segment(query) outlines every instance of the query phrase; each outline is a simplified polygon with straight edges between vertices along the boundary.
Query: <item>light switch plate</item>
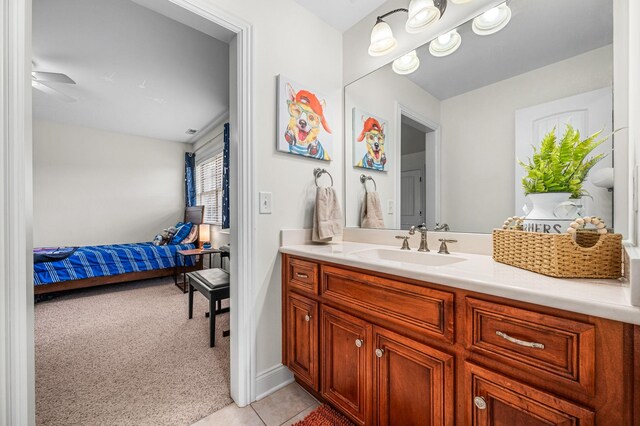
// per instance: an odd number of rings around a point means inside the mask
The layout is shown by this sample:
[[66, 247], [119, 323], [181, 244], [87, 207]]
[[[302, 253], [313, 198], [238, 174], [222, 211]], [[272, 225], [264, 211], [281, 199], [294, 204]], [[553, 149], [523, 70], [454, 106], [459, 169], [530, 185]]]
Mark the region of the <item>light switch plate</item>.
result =
[[270, 192], [260, 192], [259, 195], [259, 205], [260, 203], [259, 212], [261, 214], [271, 214], [272, 212], [272, 193]]
[[394, 201], [392, 200], [388, 200], [388, 206], [387, 213], [390, 214], [394, 214]]

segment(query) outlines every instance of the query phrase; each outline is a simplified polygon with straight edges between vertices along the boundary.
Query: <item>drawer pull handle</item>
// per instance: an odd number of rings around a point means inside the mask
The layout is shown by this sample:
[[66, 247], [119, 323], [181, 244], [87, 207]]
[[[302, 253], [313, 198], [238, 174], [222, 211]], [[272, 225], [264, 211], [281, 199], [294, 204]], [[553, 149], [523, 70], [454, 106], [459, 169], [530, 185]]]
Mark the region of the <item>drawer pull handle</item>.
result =
[[356, 339], [355, 342], [356, 347], [361, 348], [363, 344], [363, 340], [361, 339]]
[[306, 314], [304, 318], [306, 322], [309, 322], [311, 319], [312, 318], [311, 315], [307, 314]]
[[544, 349], [545, 345], [541, 343], [531, 342], [524, 341], [510, 336], [505, 333], [500, 331], [496, 331], [496, 335], [497, 335], [512, 343], [514, 343], [521, 346], [532, 348], [540, 349]]
[[383, 354], [384, 354], [384, 350], [380, 349], [376, 349], [375, 352], [375, 353], [378, 358], [382, 358]]
[[484, 398], [479, 396], [476, 396], [473, 401], [475, 406], [479, 409], [482, 410], [484, 410], [488, 407]]
[[297, 272], [296, 275], [299, 278], [307, 279], [309, 277], [308, 275], [303, 273]]

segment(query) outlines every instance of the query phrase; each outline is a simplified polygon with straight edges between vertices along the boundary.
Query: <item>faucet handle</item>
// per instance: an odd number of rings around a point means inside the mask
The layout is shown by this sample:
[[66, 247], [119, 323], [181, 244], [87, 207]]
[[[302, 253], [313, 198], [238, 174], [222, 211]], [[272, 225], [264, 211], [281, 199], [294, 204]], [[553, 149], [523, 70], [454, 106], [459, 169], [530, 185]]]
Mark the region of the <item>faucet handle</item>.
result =
[[399, 235], [394, 238], [399, 239], [403, 239], [401, 250], [410, 250], [409, 244], [408, 242], [409, 236], [408, 236]]
[[450, 254], [448, 250], [447, 243], [455, 243], [459, 242], [457, 240], [451, 239], [442, 238], [442, 239], [437, 240], [441, 242], [441, 244], [438, 253], [441, 254]]

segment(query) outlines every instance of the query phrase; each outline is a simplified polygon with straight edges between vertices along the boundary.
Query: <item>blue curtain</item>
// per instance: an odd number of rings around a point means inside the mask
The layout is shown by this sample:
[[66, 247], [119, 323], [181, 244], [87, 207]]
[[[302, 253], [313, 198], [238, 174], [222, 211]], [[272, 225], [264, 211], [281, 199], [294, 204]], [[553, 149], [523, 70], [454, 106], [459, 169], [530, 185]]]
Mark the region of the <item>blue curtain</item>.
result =
[[224, 134], [223, 157], [223, 189], [222, 212], [222, 228], [225, 229], [230, 227], [230, 220], [229, 216], [230, 212], [229, 201], [229, 166], [230, 162], [229, 155], [230, 151], [229, 130], [229, 123], [224, 124]]
[[188, 208], [196, 205], [195, 161], [196, 154], [187, 152], [185, 155], [185, 204]]

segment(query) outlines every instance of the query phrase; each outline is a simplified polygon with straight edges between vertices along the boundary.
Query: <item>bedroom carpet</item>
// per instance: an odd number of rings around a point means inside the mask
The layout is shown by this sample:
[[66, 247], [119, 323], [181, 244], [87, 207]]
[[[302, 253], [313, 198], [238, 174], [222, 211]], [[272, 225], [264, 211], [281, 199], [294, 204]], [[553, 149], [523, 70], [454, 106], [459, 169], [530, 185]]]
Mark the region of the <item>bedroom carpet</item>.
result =
[[203, 315], [208, 309], [208, 301], [201, 294], [194, 295], [194, 319], [187, 320], [187, 295], [181, 293], [173, 284], [171, 277], [90, 289], [61, 296], [35, 305], [36, 389], [36, 424], [49, 426], [66, 425], [189, 425], [232, 402], [229, 393], [229, 337], [222, 337], [222, 331], [229, 328], [229, 313], [216, 317], [216, 348], [209, 348], [208, 321]]

